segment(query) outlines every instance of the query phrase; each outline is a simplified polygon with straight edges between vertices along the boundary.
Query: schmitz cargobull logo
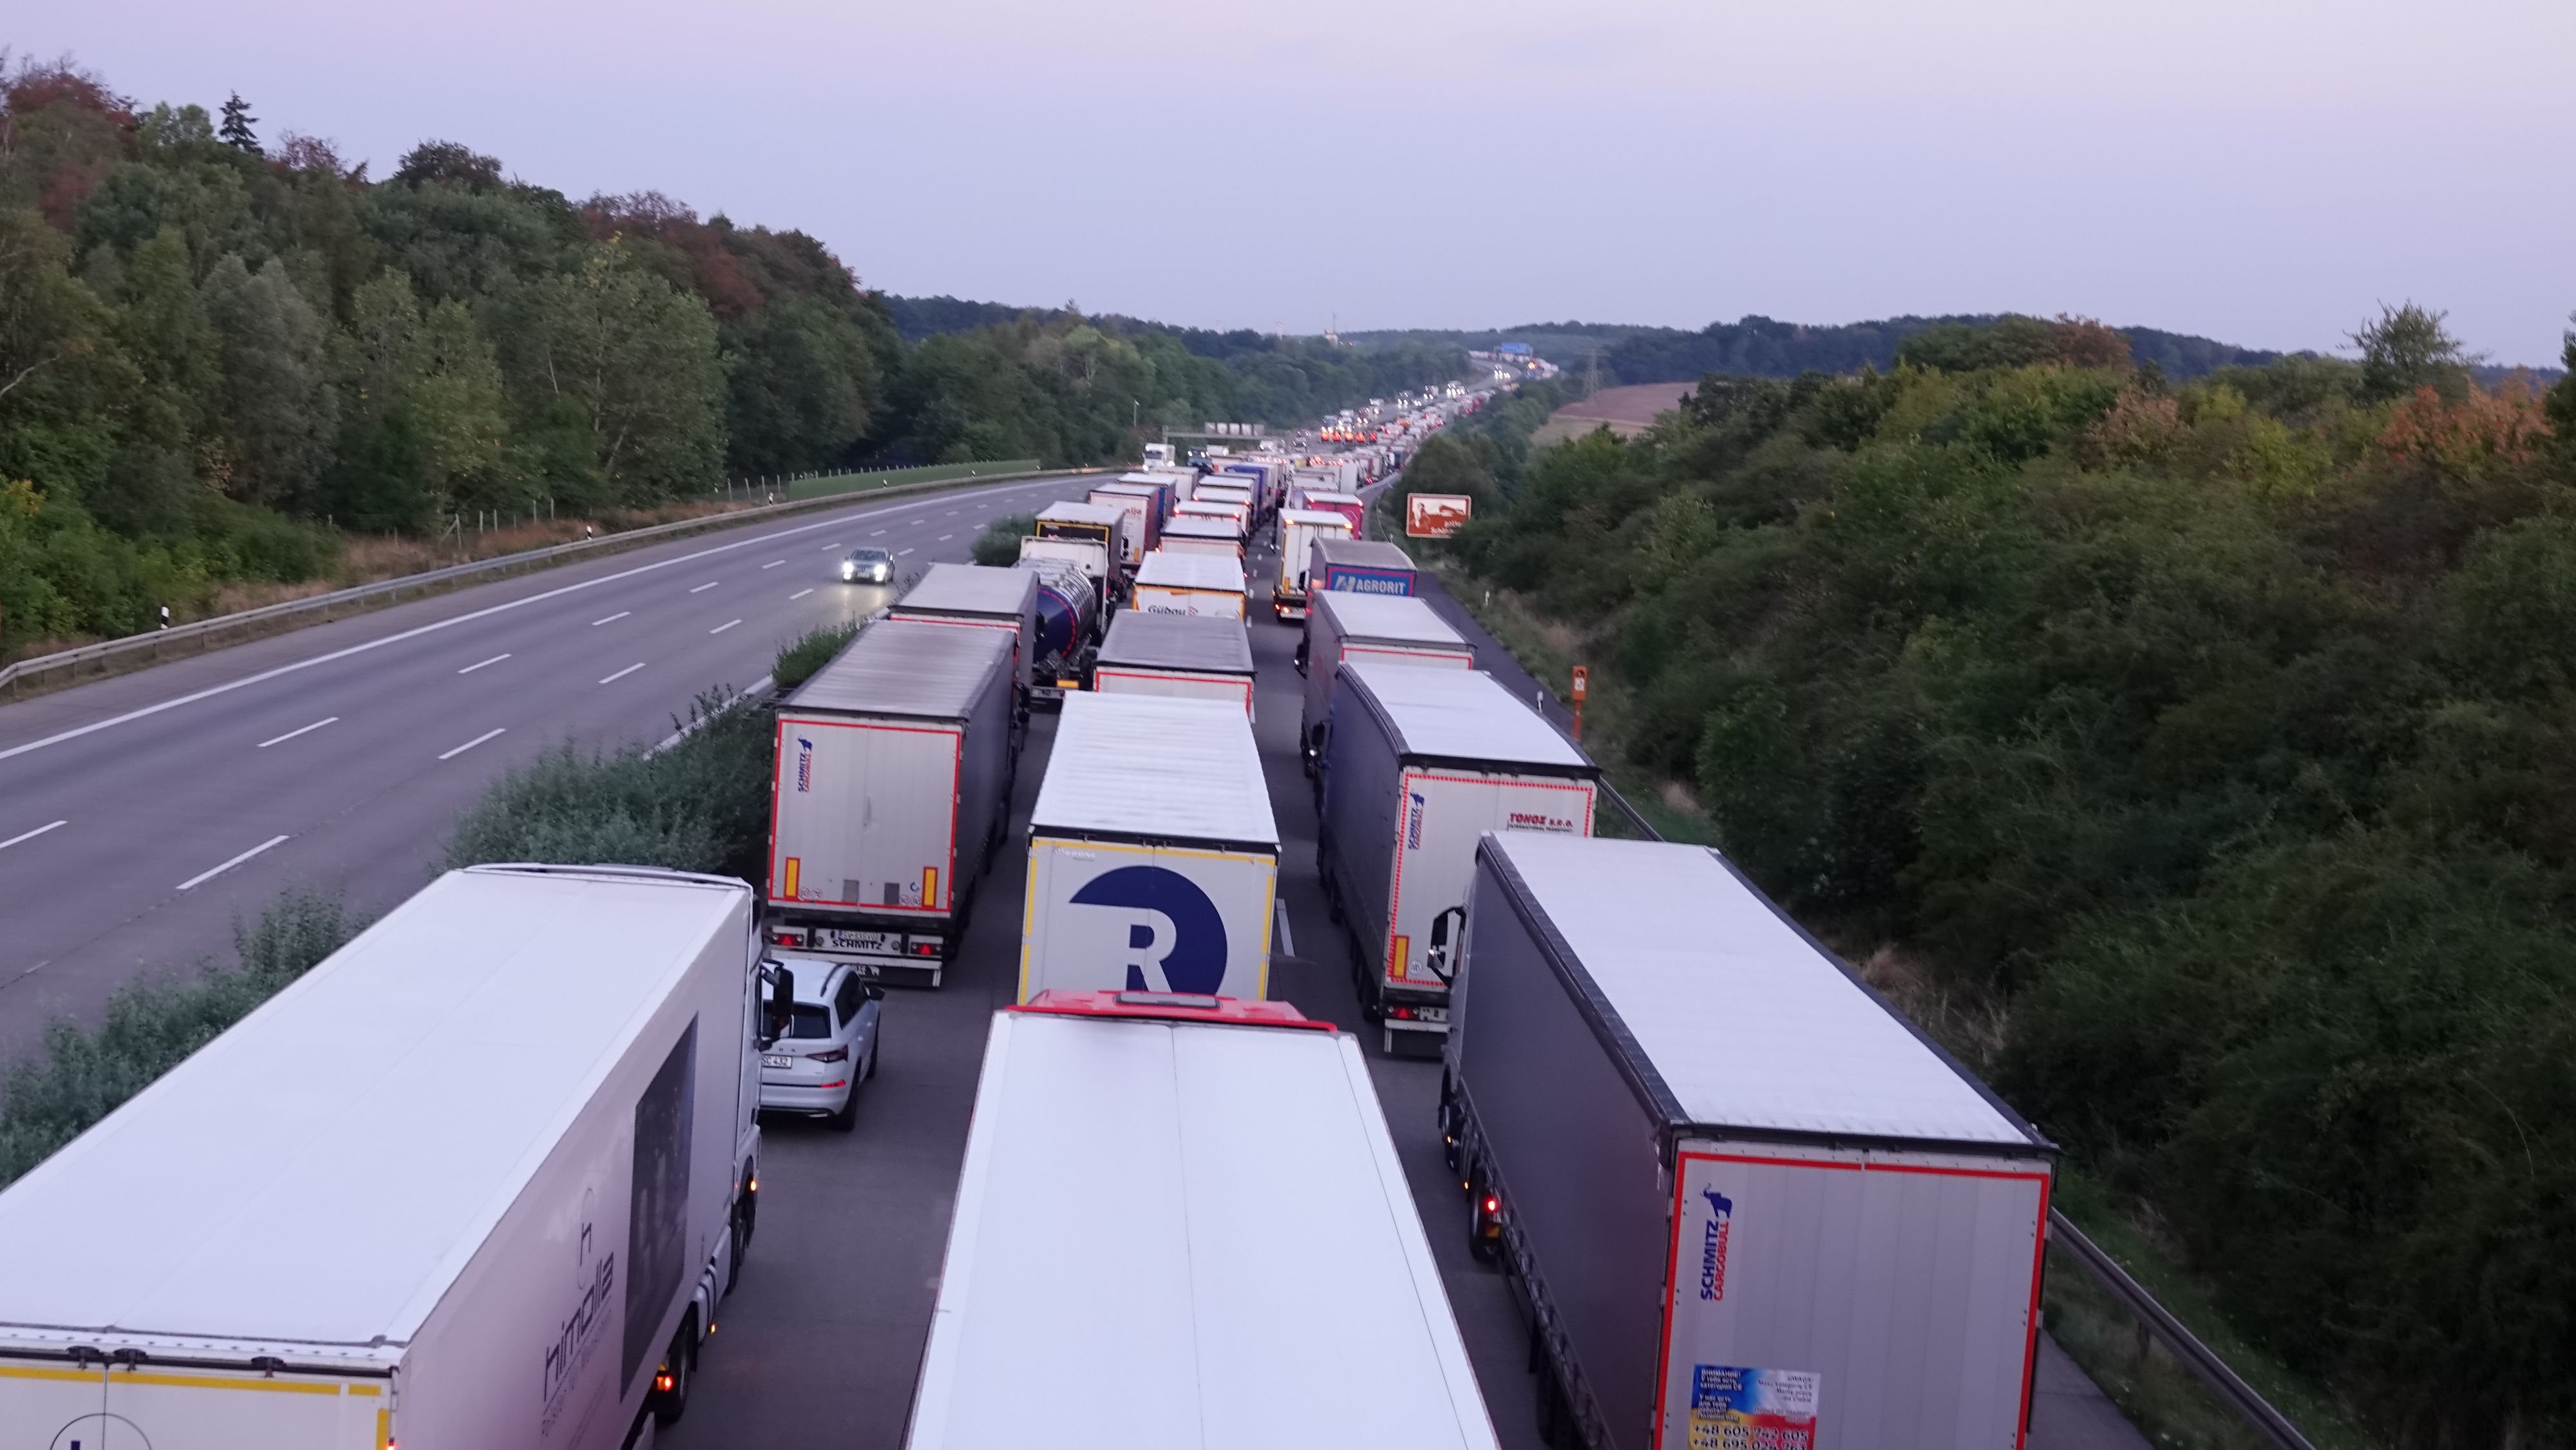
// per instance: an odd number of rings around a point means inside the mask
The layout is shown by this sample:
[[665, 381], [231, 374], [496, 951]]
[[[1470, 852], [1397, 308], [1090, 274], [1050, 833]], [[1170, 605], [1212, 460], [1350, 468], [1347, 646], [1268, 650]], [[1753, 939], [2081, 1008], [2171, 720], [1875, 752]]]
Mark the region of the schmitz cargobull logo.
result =
[[1732, 1208], [1731, 1200], [1712, 1187], [1701, 1190], [1709, 1205], [1710, 1215], [1703, 1228], [1699, 1297], [1703, 1301], [1721, 1301], [1724, 1295]]

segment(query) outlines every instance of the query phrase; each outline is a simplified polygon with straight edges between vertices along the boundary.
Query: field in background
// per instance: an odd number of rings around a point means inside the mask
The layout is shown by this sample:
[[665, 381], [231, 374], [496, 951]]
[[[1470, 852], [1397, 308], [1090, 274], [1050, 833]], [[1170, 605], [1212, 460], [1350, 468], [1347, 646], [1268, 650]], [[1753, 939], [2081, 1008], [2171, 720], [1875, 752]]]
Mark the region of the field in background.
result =
[[1541, 447], [1585, 434], [1605, 425], [1624, 439], [1645, 431], [1657, 414], [1674, 409], [1693, 387], [1692, 383], [1655, 383], [1606, 388], [1557, 410], [1532, 436], [1532, 445]]

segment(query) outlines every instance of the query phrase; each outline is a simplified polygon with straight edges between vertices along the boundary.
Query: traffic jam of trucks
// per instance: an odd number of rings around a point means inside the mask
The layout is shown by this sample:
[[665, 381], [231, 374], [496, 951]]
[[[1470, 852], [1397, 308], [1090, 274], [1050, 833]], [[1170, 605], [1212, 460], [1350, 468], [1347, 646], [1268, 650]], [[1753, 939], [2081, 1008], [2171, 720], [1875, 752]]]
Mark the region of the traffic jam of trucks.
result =
[[[1438, 1071], [1437, 1136], [1468, 1199], [1466, 1248], [1511, 1284], [1548, 1444], [1614, 1450], [2020, 1450], [2031, 1405], [2053, 1147], [1709, 848], [1595, 837], [1606, 785], [1584, 749], [1488, 672], [1413, 558], [1337, 507], [1407, 436], [1365, 454], [1171, 456], [1041, 513], [1010, 567], [936, 564], [777, 704], [763, 883], [635, 867], [481, 866], [445, 874], [0, 1194], [0, 1436], [83, 1450], [625, 1450], [677, 1421], [758, 1222], [763, 1111], [850, 1126], [900, 989], [948, 992], [971, 912], [1018, 912], [1016, 975], [990, 1025], [904, 1440], [920, 1450], [1063, 1444], [1495, 1447], [1500, 1443], [1373, 1076], [1372, 1055]], [[1243, 569], [1247, 541], [1279, 549], [1273, 614], [1292, 626], [1323, 906], [1348, 935], [1359, 1034], [1279, 1000], [1310, 967], [1279, 939], [1284, 842], [1255, 736], [1256, 653]], [[1035, 703], [1059, 708], [1024, 832], [1012, 836], [1010, 799]], [[1016, 900], [980, 890], [1007, 851], [1026, 868]]]

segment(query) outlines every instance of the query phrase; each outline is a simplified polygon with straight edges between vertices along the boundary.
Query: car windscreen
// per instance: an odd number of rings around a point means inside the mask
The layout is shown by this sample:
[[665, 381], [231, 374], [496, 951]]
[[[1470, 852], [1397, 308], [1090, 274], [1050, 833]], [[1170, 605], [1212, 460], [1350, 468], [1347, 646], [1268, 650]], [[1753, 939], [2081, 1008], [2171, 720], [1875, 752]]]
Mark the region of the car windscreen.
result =
[[850, 553], [849, 560], [854, 563], [874, 563], [887, 561], [890, 556], [884, 550], [872, 549], [860, 549]]
[[799, 1039], [828, 1039], [831, 1035], [830, 1011], [827, 1006], [798, 1003], [792, 1007], [792, 1019], [786, 1037]]

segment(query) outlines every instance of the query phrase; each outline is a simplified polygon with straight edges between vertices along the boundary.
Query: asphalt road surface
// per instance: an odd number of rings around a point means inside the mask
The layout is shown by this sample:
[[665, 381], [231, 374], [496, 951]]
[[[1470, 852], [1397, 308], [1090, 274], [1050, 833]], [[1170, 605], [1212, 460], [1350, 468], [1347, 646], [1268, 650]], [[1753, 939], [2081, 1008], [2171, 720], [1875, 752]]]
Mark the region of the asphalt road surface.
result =
[[921, 495], [763, 521], [409, 603], [0, 707], [0, 1062], [22, 1055], [56, 1015], [95, 1021], [112, 989], [139, 976], [190, 971], [206, 957], [229, 961], [230, 927], [294, 885], [337, 892], [356, 909], [377, 913], [425, 884], [457, 814], [505, 769], [568, 737], [608, 745], [657, 740], [709, 685], [749, 686], [767, 674], [778, 646], [817, 624], [862, 616], [891, 601], [896, 589], [842, 584], [837, 561], [858, 545], [885, 546], [905, 571], [936, 560], [963, 561], [986, 521], [1080, 492], [1084, 482], [1062, 478]]
[[[760, 1224], [738, 1288], [725, 1302], [685, 1419], [655, 1443], [678, 1450], [781, 1444], [872, 1450], [901, 1445], [926, 1338], [990, 1017], [1015, 994], [1027, 815], [1045, 771], [1055, 717], [1036, 715], [1019, 765], [1010, 831], [944, 986], [934, 991], [889, 989], [878, 1074], [863, 1091], [855, 1132], [843, 1136], [808, 1120], [772, 1118], [765, 1122]], [[1539, 1450], [1527, 1333], [1501, 1274], [1469, 1257], [1467, 1203], [1443, 1162], [1436, 1122], [1438, 1060], [1419, 1045], [1389, 1057], [1359, 1014], [1346, 935], [1329, 921], [1315, 867], [1316, 813], [1294, 746], [1303, 691], [1290, 661], [1298, 634], [1258, 608], [1250, 629], [1257, 667], [1255, 731], [1281, 837], [1278, 896], [1288, 929], [1279, 936], [1272, 988], [1308, 1015], [1352, 1027], [1359, 1037], [1502, 1446]], [[2053, 1344], [2046, 1345], [2030, 1450], [2147, 1450], [2146, 1443]], [[1538, 688], [1451, 600], [1439, 599], [1496, 674], [1526, 694]], [[1265, 601], [1276, 558], [1260, 550], [1247, 562], [1256, 601]], [[1043, 1204], [1030, 1206], [1031, 1251], [1080, 1251], [1048, 1240]]]

